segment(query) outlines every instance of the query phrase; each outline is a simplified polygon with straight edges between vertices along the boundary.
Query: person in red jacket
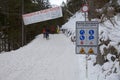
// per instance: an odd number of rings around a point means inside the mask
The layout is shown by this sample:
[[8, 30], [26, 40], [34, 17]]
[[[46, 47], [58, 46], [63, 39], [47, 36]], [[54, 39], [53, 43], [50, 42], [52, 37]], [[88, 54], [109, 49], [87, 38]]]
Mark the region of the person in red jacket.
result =
[[45, 32], [46, 30], [45, 35], [46, 38], [48, 41], [49, 37], [50, 30], [47, 26], [46, 28]]
[[56, 27], [52, 26], [50, 28], [51, 33], [54, 34], [55, 32], [55, 28]]

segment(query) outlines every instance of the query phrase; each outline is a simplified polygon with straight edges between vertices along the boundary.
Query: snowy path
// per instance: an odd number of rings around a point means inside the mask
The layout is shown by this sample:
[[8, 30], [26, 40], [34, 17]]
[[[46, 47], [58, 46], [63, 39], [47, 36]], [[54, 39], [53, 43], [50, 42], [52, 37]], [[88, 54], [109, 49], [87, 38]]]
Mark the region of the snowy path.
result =
[[34, 40], [29, 44], [15, 51], [11, 51], [11, 52], [0, 55], [0, 80], [85, 80], [85, 56], [83, 55], [76, 55], [75, 52], [75, 45], [73, 45], [67, 37], [62, 34], [53, 35], [50, 35], [50, 40], [46, 40], [42, 38], [42, 35], [37, 36], [35, 40]]

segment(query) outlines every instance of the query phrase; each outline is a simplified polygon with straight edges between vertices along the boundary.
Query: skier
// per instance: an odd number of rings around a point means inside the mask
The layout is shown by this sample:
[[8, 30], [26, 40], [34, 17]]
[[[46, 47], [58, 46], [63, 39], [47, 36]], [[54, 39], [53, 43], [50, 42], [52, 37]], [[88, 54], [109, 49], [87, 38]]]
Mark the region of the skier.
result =
[[48, 41], [49, 37], [49, 33], [50, 31], [48, 27], [47, 27], [45, 31], [46, 31], [46, 38]]
[[46, 29], [44, 27], [42, 31], [43, 33], [43, 38], [46, 38]]

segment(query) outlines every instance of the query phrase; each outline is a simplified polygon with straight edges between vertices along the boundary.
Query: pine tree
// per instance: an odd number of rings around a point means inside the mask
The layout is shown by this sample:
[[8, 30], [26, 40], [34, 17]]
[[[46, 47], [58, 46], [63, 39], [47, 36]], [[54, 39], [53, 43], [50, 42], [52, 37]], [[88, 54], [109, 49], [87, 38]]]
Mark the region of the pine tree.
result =
[[[1, 15], [0, 22], [2, 27], [0, 27], [0, 34], [1, 32], [4, 36], [5, 35], [7, 36], [3, 38], [6, 38], [6, 40], [1, 40], [4, 42], [2, 49], [0, 49], [0, 51], [4, 50], [5, 51], [19, 48], [21, 45], [22, 28], [21, 29], [22, 23], [22, 7], [24, 8], [24, 14], [29, 13], [40, 10], [44, 9], [49, 7], [49, 3], [47, 3], [48, 0], [45, 1], [45, 0], [38, 0], [42, 2], [41, 3], [40, 5], [40, 2], [36, 3], [32, 3], [34, 2], [31, 0], [23, 0], [24, 2], [24, 4], [22, 2], [22, 0], [4, 0], [5, 1], [0, 0], [1, 1], [0, 6], [0, 17]], [[26, 44], [31, 40], [32, 40], [37, 33], [34, 32], [38, 32], [39, 29], [35, 28], [36, 26], [36, 24], [35, 24], [30, 27], [28, 27], [32, 25], [24, 26], [26, 27], [25, 28], [25, 44]], [[27, 39], [30, 34], [30, 38], [29, 40]], [[40, 8], [41, 6], [42, 4], [42, 8]], [[43, 1], [45, 2], [43, 3], [42, 3]], [[6, 45], [8, 46], [3, 46]], [[21, 5], [25, 5], [23, 6]]]

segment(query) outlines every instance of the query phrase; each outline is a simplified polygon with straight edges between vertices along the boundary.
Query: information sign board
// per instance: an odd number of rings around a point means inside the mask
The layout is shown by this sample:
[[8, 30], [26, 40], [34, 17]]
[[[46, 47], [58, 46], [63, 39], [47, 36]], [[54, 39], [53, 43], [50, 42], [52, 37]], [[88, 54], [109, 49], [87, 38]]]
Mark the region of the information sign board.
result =
[[79, 54], [97, 54], [98, 52], [98, 24], [100, 24], [96, 21], [77, 21], [76, 24], [76, 53]]
[[63, 16], [62, 12], [62, 8], [60, 7], [53, 7], [55, 8], [51, 8], [43, 10], [30, 13], [22, 15], [23, 19], [25, 25], [31, 24], [44, 21], [58, 18]]

